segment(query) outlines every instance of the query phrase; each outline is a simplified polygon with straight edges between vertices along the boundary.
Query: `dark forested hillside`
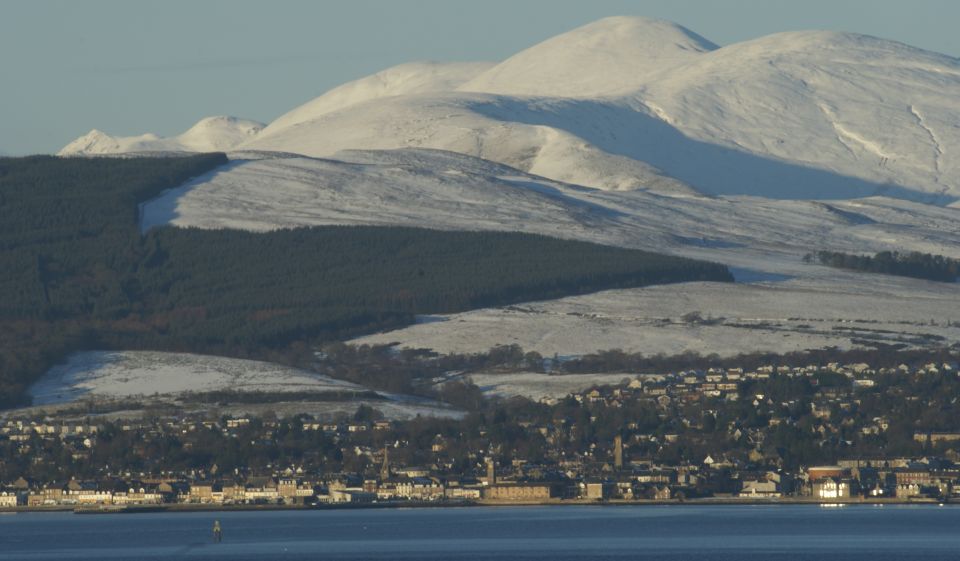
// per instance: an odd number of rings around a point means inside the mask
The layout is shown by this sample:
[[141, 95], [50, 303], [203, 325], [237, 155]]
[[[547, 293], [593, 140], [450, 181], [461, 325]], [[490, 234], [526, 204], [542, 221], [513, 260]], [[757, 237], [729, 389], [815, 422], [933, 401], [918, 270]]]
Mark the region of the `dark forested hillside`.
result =
[[106, 308], [121, 309], [129, 276], [142, 256], [144, 248], [139, 234], [138, 203], [226, 162], [222, 153], [181, 158], [59, 158], [44, 156], [21, 158], [0, 158], [0, 407], [23, 402], [26, 386], [69, 351], [95, 346]]
[[178, 158], [59, 158], [43, 156], [23, 158], [0, 158], [0, 272], [0, 315], [47, 318], [70, 317], [89, 312], [120, 284], [120, 279], [139, 258], [141, 247], [139, 232], [139, 203], [226, 162], [223, 154]]
[[241, 345], [280, 344], [295, 338], [337, 334], [410, 321], [413, 314], [453, 312], [488, 306], [616, 288], [695, 279], [729, 280], [724, 267], [643, 252], [525, 234], [494, 232], [443, 232], [421, 229], [385, 227], [319, 227], [279, 231], [265, 234], [230, 231], [206, 231], [165, 228], [149, 234], [147, 244], [158, 248], [136, 275], [140, 300], [149, 310], [179, 315], [174, 334], [190, 341], [214, 341]]
[[623, 287], [692, 280], [732, 281], [725, 266], [638, 251], [517, 233], [447, 232], [407, 228], [359, 227], [319, 227], [261, 233], [162, 228], [140, 236], [137, 204], [225, 162], [223, 154], [176, 158], [67, 159], [47, 157], [0, 160], [0, 406], [22, 402], [27, 385], [67, 352], [87, 348], [139, 348], [192, 351], [263, 357], [294, 345], [309, 350], [309, 343], [410, 323], [415, 314], [448, 312]]

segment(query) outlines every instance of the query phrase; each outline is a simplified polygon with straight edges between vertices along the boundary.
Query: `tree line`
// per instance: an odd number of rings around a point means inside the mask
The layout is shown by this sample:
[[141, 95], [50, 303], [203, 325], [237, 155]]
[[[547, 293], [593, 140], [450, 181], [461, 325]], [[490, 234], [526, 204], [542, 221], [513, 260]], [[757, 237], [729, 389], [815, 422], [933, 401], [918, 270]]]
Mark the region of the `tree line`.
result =
[[818, 251], [804, 256], [804, 261], [809, 263], [815, 261], [828, 266], [858, 271], [910, 277], [942, 282], [956, 282], [960, 274], [960, 261], [943, 256], [918, 252], [908, 252], [904, 253], [893, 251], [879, 252], [872, 256], [866, 255], [858, 255], [828, 251]]
[[754, 370], [766, 366], [801, 366], [834, 363], [848, 364], [865, 363], [875, 368], [894, 368], [902, 364], [914, 365], [957, 361], [957, 348], [922, 349], [905, 349], [895, 345], [881, 345], [874, 348], [842, 349], [833, 347], [783, 353], [763, 352], [754, 352], [722, 357], [716, 354], [703, 354], [691, 351], [673, 355], [632, 353], [617, 348], [584, 355], [556, 363], [552, 371], [556, 374], [610, 373], [626, 372], [639, 373], [665, 373], [689, 370], [704, 370], [711, 367], [724, 369], [735, 368]]

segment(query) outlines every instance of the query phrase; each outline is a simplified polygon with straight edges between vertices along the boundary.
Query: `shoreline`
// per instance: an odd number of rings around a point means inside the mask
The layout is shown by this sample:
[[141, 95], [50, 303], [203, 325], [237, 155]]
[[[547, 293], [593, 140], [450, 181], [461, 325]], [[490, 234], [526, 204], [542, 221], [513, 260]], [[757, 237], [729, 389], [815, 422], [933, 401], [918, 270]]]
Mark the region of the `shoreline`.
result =
[[468, 501], [392, 501], [388, 502], [294, 505], [228, 505], [206, 504], [173, 504], [126, 506], [107, 505], [92, 507], [80, 507], [68, 505], [1, 507], [0, 514], [59, 512], [72, 512], [76, 514], [143, 514], [154, 513], [283, 511], [397, 509], [552, 506], [556, 507], [571, 506], [620, 507], [636, 506], [640, 507], [661, 506], [784, 506], [799, 505], [836, 507], [853, 506], [955, 506], [955, 502], [924, 498], [857, 499], [859, 498], [828, 500], [802, 497], [780, 498], [752, 498], [710, 497], [679, 500], [643, 500], [611, 499], [607, 500], [563, 499], [532, 501], [504, 501], [490, 500]]

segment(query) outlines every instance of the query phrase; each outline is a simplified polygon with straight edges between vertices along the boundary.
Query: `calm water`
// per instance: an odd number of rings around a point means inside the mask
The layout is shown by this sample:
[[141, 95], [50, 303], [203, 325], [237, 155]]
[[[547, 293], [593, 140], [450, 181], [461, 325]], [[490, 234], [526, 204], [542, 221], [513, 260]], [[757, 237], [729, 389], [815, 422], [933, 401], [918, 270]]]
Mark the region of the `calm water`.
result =
[[[0, 515], [0, 560], [105, 559], [325, 559], [478, 560], [495, 559], [544, 560], [562, 559], [593, 560], [621, 559], [696, 560], [770, 560], [849, 559], [870, 561], [915, 559], [942, 560], [960, 558], [960, 507], [906, 506], [824, 508], [813, 506], [744, 506], [578, 507], [515, 507], [493, 508], [196, 513], [81, 516], [68, 513], [33, 513]], [[212, 544], [211, 531], [214, 519], [219, 519], [225, 532], [222, 544]]]

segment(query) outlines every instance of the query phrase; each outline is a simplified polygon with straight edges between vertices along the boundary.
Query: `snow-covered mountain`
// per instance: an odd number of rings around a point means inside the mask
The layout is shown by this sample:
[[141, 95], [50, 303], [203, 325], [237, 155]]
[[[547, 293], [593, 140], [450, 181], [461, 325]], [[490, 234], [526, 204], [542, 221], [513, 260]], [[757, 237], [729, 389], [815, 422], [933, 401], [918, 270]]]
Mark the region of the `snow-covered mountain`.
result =
[[609, 190], [652, 188], [660, 192], [690, 193], [689, 186], [708, 194], [747, 194], [778, 198], [848, 198], [880, 194], [946, 205], [960, 199], [960, 122], [960, 60], [881, 39], [848, 33], [792, 31], [723, 47], [669, 21], [613, 16], [564, 33], [498, 63], [415, 63], [398, 66], [339, 87], [283, 115], [258, 133], [251, 127], [236, 135], [236, 126], [204, 136], [205, 142], [149, 137], [116, 140], [94, 132], [66, 147], [63, 153], [95, 153], [158, 149], [229, 149], [235, 147], [329, 157], [345, 149], [435, 148], [483, 158], [556, 180]]
[[250, 139], [263, 129], [265, 125], [258, 122], [226, 116], [216, 116], [202, 119], [184, 133], [173, 137], [160, 137], [151, 133], [130, 137], [114, 137], [95, 129], [65, 146], [58, 154], [63, 156], [125, 153], [136, 152], [202, 152], [230, 150]]
[[[513, 342], [546, 354], [578, 354], [619, 347], [649, 353], [695, 350], [712, 353], [862, 345], [864, 341], [911, 346], [960, 344], [960, 284], [847, 272], [802, 262], [805, 252], [821, 249], [859, 253], [915, 250], [960, 258], [960, 60], [880, 39], [847, 33], [792, 32], [721, 47], [673, 23], [641, 18], [607, 18], [545, 41], [499, 63], [415, 63], [398, 66], [333, 89], [268, 124], [219, 119], [167, 140], [149, 136], [117, 140], [95, 131], [63, 149], [70, 154], [182, 150], [227, 150], [230, 163], [142, 205], [142, 225], [264, 230], [323, 224], [405, 225], [449, 229], [522, 231], [707, 259], [730, 265], [740, 284], [718, 286], [708, 283], [626, 290], [454, 315], [362, 340], [470, 352]], [[713, 319], [709, 324], [682, 320], [693, 312]]]
[[553, 179], [607, 189], [629, 189], [651, 184], [665, 175], [713, 194], [748, 194], [780, 198], [849, 198], [879, 193], [942, 204], [960, 198], [960, 165], [954, 155], [960, 147], [960, 130], [956, 117], [960, 104], [960, 64], [956, 59], [876, 38], [846, 33], [808, 32], [784, 33], [721, 48], [683, 28], [663, 21], [620, 17], [604, 19], [548, 40], [526, 50], [460, 84], [455, 91], [429, 91], [375, 99], [360, 96], [353, 105], [339, 104], [336, 111], [328, 111], [323, 96], [279, 119], [245, 146], [325, 157], [347, 148], [386, 149], [414, 146], [450, 150], [497, 161]]

